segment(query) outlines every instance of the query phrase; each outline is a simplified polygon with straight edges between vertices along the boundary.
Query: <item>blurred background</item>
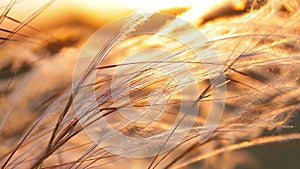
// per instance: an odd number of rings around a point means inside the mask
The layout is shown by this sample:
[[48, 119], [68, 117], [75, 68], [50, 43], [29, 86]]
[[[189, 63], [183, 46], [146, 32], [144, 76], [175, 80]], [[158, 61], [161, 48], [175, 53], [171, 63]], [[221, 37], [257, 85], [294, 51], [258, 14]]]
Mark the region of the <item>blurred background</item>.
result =
[[[170, 14], [178, 14], [191, 8], [194, 3], [196, 3], [203, 8], [199, 8], [199, 12], [196, 16], [199, 21], [195, 24], [200, 27], [204, 26], [213, 26], [214, 22], [220, 19], [229, 19], [232, 17], [237, 17], [247, 12], [250, 8], [257, 9], [267, 3], [267, 0], [255, 1], [255, 6], [253, 0], [216, 0], [180, 1], [176, 0], [172, 1], [145, 1], [141, 0], [137, 1], [131, 0], [91, 0], [87, 1], [81, 0], [56, 0], [51, 4], [29, 23], [30, 27], [26, 27], [18, 33], [29, 36], [29, 40], [35, 38], [37, 34], [36, 29], [45, 34], [50, 34], [56, 36], [58, 33], [63, 45], [74, 45], [72, 40], [76, 41], [78, 51], [74, 53], [77, 54], [86, 41], [96, 30], [109, 23], [115, 20], [132, 14], [135, 10], [139, 10], [143, 12], [149, 12], [158, 10]], [[255, 165], [257, 169], [300, 169], [300, 141], [287, 142], [289, 143], [271, 144], [260, 146], [256, 146], [245, 149], [255, 160], [259, 164]], [[1, 29], [13, 30], [20, 24], [16, 21], [22, 21], [35, 12], [49, 2], [46, 0], [17, 0], [10, 11], [8, 16], [14, 19], [5, 19], [1, 21]], [[280, 130], [286, 133], [293, 132], [300, 132], [300, 117], [299, 112], [289, 121], [290, 125], [296, 127]], [[0, 15], [12, 1], [10, 0], [1, 0], [0, 5]], [[276, 129], [272, 129], [263, 131], [263, 135], [268, 136], [276, 134]], [[245, 165], [241, 164], [236, 169], [253, 169]], [[0, 31], [0, 37], [4, 37], [10, 33], [6, 31]], [[13, 37], [17, 40], [25, 39], [23, 35], [16, 35]], [[71, 40], [63, 36], [69, 34], [73, 34]], [[6, 52], [0, 51], [2, 61]], [[0, 101], [5, 104], [7, 98], [3, 97]], [[51, 51], [56, 51], [55, 42], [53, 47], [52, 45]], [[5, 66], [0, 62], [2, 71]], [[237, 156], [233, 156], [229, 158], [240, 158]], [[2, 75], [0, 79], [7, 79]], [[193, 16], [188, 17], [193, 21]], [[11, 145], [14, 143], [7, 143], [6, 144]], [[4, 135], [4, 132], [0, 134]]]

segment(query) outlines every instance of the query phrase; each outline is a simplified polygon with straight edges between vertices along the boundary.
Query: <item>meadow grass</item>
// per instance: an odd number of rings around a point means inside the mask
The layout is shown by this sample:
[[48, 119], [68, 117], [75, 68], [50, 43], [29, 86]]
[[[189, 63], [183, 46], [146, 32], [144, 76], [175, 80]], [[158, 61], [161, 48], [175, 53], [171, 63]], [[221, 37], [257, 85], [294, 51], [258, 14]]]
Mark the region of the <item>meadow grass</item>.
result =
[[[243, 149], [264, 144], [289, 143], [300, 139], [300, 134], [294, 122], [299, 114], [300, 54], [300, 19], [299, 15], [300, 1], [294, 0], [245, 1], [244, 10], [236, 10], [229, 5], [217, 10], [218, 16], [210, 13], [195, 20], [191, 17], [198, 7], [172, 9], [164, 11], [188, 19], [208, 38], [207, 42], [199, 44], [199, 39], [191, 39], [190, 43], [194, 47], [192, 51], [173, 39], [155, 34], [131, 35], [156, 16], [160, 12], [144, 15], [134, 14], [127, 19], [106, 42], [99, 41], [87, 49], [87, 57], [77, 58], [82, 55], [85, 42], [94, 30], [90, 25], [78, 24], [65, 25], [54, 30], [44, 31], [29, 24], [48, 8], [54, 1], [47, 2], [23, 20], [10, 16], [14, 6], [22, 1], [12, 0], [1, 8], [0, 23], [0, 84], [1, 88], [0, 99], [0, 141], [0, 159], [2, 168], [117, 168], [122, 167], [139, 168], [235, 168], [241, 163], [254, 168], [261, 168], [258, 161]], [[212, 103], [217, 100], [224, 100], [225, 106], [221, 121], [211, 135], [203, 142], [199, 142], [199, 137], [212, 129], [204, 127]], [[106, 129], [97, 126], [103, 119], [120, 134], [136, 138], [145, 138], [152, 137], [151, 144], [141, 142], [121, 144], [110, 147], [108, 139], [116, 133], [104, 134]], [[173, 20], [164, 20], [157, 25], [157, 32], [167, 32], [182, 36], [194, 35], [185, 24], [174, 26]], [[193, 93], [184, 93], [172, 75], [183, 77], [193, 73], [194, 81], [182, 81], [183, 85], [197, 84], [198, 94], [196, 99], [190, 97]], [[157, 151], [155, 156], [139, 158], [128, 158], [134, 153], [151, 151], [151, 145], [169, 146], [179, 139], [180, 143], [166, 152]], [[135, 58], [126, 63], [122, 61], [142, 49], [153, 49], [162, 47], [166, 53], [151, 53], [145, 57]], [[178, 127], [180, 123], [176, 124], [174, 129], [170, 130], [178, 117], [194, 123], [191, 129]], [[195, 119], [187, 112], [181, 111], [180, 106], [199, 107], [199, 113]], [[220, 89], [226, 85], [226, 97], [219, 98], [214, 97], [214, 91]], [[127, 106], [131, 106], [143, 115], [138, 115], [126, 110]], [[88, 66], [76, 68], [76, 64], [83, 62], [89, 58]], [[216, 56], [209, 55], [206, 50], [211, 47], [216, 51]], [[206, 57], [205, 61], [199, 59], [194, 51], [198, 51]], [[221, 85], [216, 82], [222, 75], [227, 79]], [[5, 22], [15, 23], [15, 28], [6, 28]], [[87, 131], [99, 137], [91, 139]], [[88, 81], [91, 76], [97, 77], [94, 82]], [[137, 123], [142, 119], [152, 121], [145, 123]], [[188, 134], [180, 141], [181, 136], [188, 130]], [[93, 94], [86, 92], [89, 87], [93, 90]], [[97, 43], [104, 43], [102, 48], [97, 47]], [[131, 119], [126, 118], [122, 115], [121, 110]], [[161, 112], [159, 118], [151, 119]], [[160, 70], [168, 70], [171, 75]], [[79, 69], [79, 75], [73, 72]], [[95, 98], [97, 102], [89, 102]], [[216, 63], [216, 57], [220, 62]]]

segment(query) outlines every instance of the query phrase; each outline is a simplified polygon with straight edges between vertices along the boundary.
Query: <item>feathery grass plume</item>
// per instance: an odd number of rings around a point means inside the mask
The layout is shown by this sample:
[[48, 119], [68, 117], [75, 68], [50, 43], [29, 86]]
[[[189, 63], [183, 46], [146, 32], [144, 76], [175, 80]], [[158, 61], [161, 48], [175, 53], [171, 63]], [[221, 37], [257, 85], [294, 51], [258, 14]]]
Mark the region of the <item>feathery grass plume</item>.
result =
[[[262, 164], [249, 152], [242, 149], [269, 143], [293, 142], [300, 139], [297, 120], [299, 115], [300, 55], [300, 0], [245, 0], [237, 2], [227, 0], [211, 8], [205, 13], [197, 12], [202, 8], [201, 3], [196, 3], [192, 6], [167, 9], [162, 9], [161, 12], [168, 12], [192, 24], [207, 37], [208, 41], [204, 43], [194, 35], [187, 22], [176, 22], [175, 17], [166, 18], [159, 20], [159, 11], [147, 14], [135, 13], [119, 26], [118, 30], [100, 34], [103, 38], [93, 41], [89, 40], [84, 49], [85, 42], [94, 30], [91, 24], [75, 23], [51, 30], [41, 30], [29, 24], [40, 15], [44, 13], [54, 1], [49, 1], [21, 20], [13, 15], [15, 6], [25, 2], [12, 0], [5, 4], [0, 4], [0, 88], [1, 92], [0, 99], [0, 159], [2, 168], [117, 168], [121, 167], [142, 168], [235, 168], [242, 164], [248, 165], [253, 168], [264, 168]], [[200, 142], [201, 134], [211, 130], [204, 125], [214, 100], [225, 100], [225, 108], [220, 122], [206, 141]], [[141, 139], [134, 142], [117, 142], [112, 146], [111, 138], [118, 135], [134, 138], [151, 138], [151, 143], [146, 143]], [[182, 43], [161, 34], [171, 34], [177, 37], [195, 37], [188, 42], [192, 50]], [[200, 109], [195, 119], [187, 112], [182, 111], [181, 107], [190, 107], [193, 105]], [[191, 97], [194, 93], [182, 90], [182, 86], [188, 86], [196, 83], [198, 95], [196, 99]], [[214, 91], [226, 86], [226, 98], [214, 98]], [[188, 123], [194, 123], [191, 129], [178, 127], [181, 121], [177, 118], [182, 118]], [[227, 79], [221, 84], [216, 84], [217, 79], [221, 77], [219, 67]], [[138, 31], [150, 28], [156, 31], [152, 34], [138, 34]], [[86, 67], [75, 67], [86, 60], [90, 61]], [[144, 158], [129, 158], [138, 152]], [[185, 80], [189, 73], [193, 75], [194, 81]], [[206, 60], [200, 60], [195, 51], [201, 53]], [[155, 151], [151, 145], [160, 145], [162, 149]], [[216, 56], [208, 52], [209, 47], [213, 47]], [[146, 152], [156, 152], [153, 156], [148, 157]], [[162, 152], [163, 147], [171, 147], [169, 151]], [[181, 142], [172, 148], [174, 141]], [[114, 132], [107, 132], [107, 128], [114, 129]], [[74, 68], [82, 73], [74, 74]], [[95, 75], [95, 81], [88, 80]], [[104, 121], [109, 124], [100, 127]], [[79, 54], [87, 56], [77, 58]], [[215, 58], [221, 63], [214, 63]], [[17, 25], [12, 28], [6, 25]], [[87, 92], [91, 88], [93, 93]], [[182, 135], [186, 136], [181, 140]]]

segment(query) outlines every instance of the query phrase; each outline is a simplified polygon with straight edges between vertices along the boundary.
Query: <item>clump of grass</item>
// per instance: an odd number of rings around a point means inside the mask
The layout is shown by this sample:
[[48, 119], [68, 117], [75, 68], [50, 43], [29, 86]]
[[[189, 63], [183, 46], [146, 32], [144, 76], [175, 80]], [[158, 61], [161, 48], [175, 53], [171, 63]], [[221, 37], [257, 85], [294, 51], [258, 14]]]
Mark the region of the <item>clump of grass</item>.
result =
[[[206, 64], [185, 47], [168, 38], [152, 35], [128, 36], [138, 30], [140, 25], [147, 24], [147, 19], [151, 20], [151, 15], [141, 15], [135, 14], [128, 19], [117, 33], [109, 39], [103, 48], [90, 48], [93, 53], [89, 64], [72, 86], [73, 69], [80, 50], [78, 36], [71, 33], [69, 38], [60, 38], [42, 41], [43, 46], [51, 50], [37, 50], [36, 46], [28, 45], [29, 40], [21, 40], [13, 43], [13, 38], [23, 28], [29, 26], [29, 22], [46, 9], [53, 1], [46, 4], [25, 20], [21, 22], [14, 19], [19, 26], [12, 30], [1, 29], [10, 35], [2, 37], [1, 48], [4, 52], [19, 47], [28, 53], [25, 64], [28, 60], [32, 68], [23, 74], [16, 76], [23, 64], [17, 64], [10, 78], [1, 78], [2, 91], [1, 96], [1, 131], [0, 140], [4, 143], [1, 149], [1, 163], [3, 168], [112, 168], [120, 166], [151, 168], [211, 167], [218, 168], [222, 166], [235, 167], [237, 162], [225, 158], [233, 151], [262, 144], [284, 142], [300, 139], [299, 131], [294, 131], [289, 124], [291, 118], [299, 112], [299, 55], [300, 51], [299, 34], [299, 15], [300, 1], [281, 1], [271, 0], [260, 5], [258, 1], [253, 1], [244, 8], [249, 10], [240, 15], [231, 17], [223, 17], [200, 24], [198, 28], [208, 37], [209, 41], [193, 49], [204, 53], [208, 46], [213, 46], [218, 56], [220, 60], [221, 65]], [[152, 143], [168, 147], [170, 140], [154, 136], [168, 130], [177, 118], [186, 113], [185, 119], [191, 118], [189, 112], [181, 112], [179, 106], [183, 102], [185, 106], [195, 105], [199, 107], [199, 113], [192, 128], [181, 143], [166, 153], [157, 152], [156, 156], [139, 159], [126, 158], [133, 153], [150, 149], [144, 142], [121, 144], [113, 148], [100, 146], [112, 135], [100, 135], [106, 129], [97, 127], [99, 121], [105, 119], [119, 133], [132, 137], [153, 137]], [[210, 137], [204, 142], [199, 142], [200, 132], [203, 128], [212, 100], [225, 99], [225, 108], [221, 122]], [[180, 95], [180, 87], [170, 75], [164, 74], [159, 70], [164, 69], [173, 71], [176, 76], [186, 75], [182, 65], [186, 65], [193, 74], [199, 90], [198, 99], [194, 100], [188, 97], [184, 101]], [[123, 110], [130, 105], [147, 117], [163, 109], [163, 115], [149, 123], [137, 123], [123, 117], [118, 111]], [[139, 49], [151, 49], [160, 47], [176, 53], [152, 53], [147, 58], [142, 57], [125, 64], [120, 62]], [[221, 76], [219, 71], [208, 74], [207, 66], [214, 70], [220, 65], [226, 79], [225, 83], [217, 85], [213, 82]], [[213, 91], [226, 85], [226, 98], [213, 98]], [[190, 33], [185, 24], [170, 30], [184, 36]], [[17, 1], [11, 1], [0, 16], [0, 23], [7, 18], [9, 11]], [[149, 97], [163, 98], [162, 93], [167, 98], [163, 108], [160, 103], [150, 104]], [[187, 129], [175, 128], [170, 134], [175, 141]], [[91, 140], [86, 133], [87, 129], [99, 135], [99, 139]], [[172, 28], [172, 22], [164, 22], [157, 31]], [[91, 85], [95, 95], [88, 93], [79, 94]], [[268, 130], [274, 130], [273, 135], [267, 137], [261, 133]], [[122, 156], [110, 153], [119, 150], [127, 150]], [[90, 84], [87, 80], [96, 73], [96, 81]], [[121, 101], [129, 95], [129, 101], [117, 105], [116, 101]], [[241, 153], [239, 158], [244, 161], [247, 156]], [[115, 75], [118, 69], [123, 70], [121, 74]], [[223, 163], [217, 164], [213, 161], [218, 159]], [[117, 86], [111, 86], [117, 78]], [[288, 134], [280, 131], [288, 128]], [[190, 43], [198, 44], [197, 38]], [[88, 102], [95, 97], [97, 102]], [[66, 43], [61, 43], [61, 39], [66, 39]], [[54, 43], [55, 48], [54, 53], [51, 47]], [[75, 100], [80, 104], [74, 107]], [[4, 60], [3, 65], [14, 61], [8, 62]], [[2, 70], [2, 75], [9, 70]]]

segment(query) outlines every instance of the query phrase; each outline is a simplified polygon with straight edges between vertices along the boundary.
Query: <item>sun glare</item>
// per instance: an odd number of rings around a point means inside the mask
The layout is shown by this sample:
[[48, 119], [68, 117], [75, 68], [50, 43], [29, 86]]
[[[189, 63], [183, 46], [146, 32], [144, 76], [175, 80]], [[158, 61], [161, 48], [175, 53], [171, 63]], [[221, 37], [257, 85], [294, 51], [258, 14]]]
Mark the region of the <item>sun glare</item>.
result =
[[[187, 7], [200, 6], [204, 8], [207, 7], [220, 4], [225, 2], [229, 0], [212, 0], [208, 1], [204, 0], [184, 0], [186, 1], [178, 0], [167, 0], [159, 1], [139, 0], [140, 1], [132, 0], [113, 0], [110, 2], [117, 4], [119, 4], [123, 6], [128, 8], [141, 10], [144, 11], [154, 11], [162, 9], [177, 7]], [[98, 0], [94, 0], [96, 4], [97, 1]]]

